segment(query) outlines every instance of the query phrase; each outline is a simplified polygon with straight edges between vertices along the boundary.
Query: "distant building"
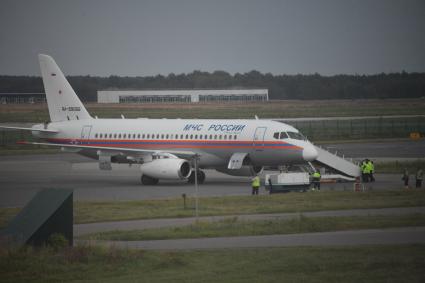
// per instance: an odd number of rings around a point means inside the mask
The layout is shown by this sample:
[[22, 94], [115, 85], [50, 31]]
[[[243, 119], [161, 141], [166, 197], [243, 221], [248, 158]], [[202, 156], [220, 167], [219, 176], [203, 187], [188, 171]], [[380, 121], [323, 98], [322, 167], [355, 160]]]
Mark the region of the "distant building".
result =
[[268, 89], [214, 89], [210, 90], [202, 89], [198, 90], [194, 89], [195, 90], [138, 90], [130, 91], [118, 90], [98, 91], [97, 94], [98, 103], [182, 103], [215, 102], [232, 102], [268, 101]]
[[46, 102], [46, 98], [45, 93], [0, 93], [0, 104], [25, 104], [42, 103]]

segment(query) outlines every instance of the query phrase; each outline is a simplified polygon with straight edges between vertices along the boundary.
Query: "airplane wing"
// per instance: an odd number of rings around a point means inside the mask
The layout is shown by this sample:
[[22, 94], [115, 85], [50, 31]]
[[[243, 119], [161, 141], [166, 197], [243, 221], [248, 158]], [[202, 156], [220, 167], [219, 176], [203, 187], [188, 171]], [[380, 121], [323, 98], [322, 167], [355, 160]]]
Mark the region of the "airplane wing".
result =
[[53, 129], [47, 129], [39, 128], [41, 129], [35, 128], [18, 127], [6, 126], [0, 126], [0, 129], [4, 129], [21, 130], [31, 131], [40, 132], [53, 133], [57, 133], [60, 131]]
[[162, 154], [166, 153], [175, 155], [184, 158], [189, 158], [193, 157], [197, 155], [195, 152], [189, 151], [164, 150], [137, 149], [131, 148], [108, 147], [80, 145], [76, 144], [75, 145], [69, 144], [42, 143], [38, 142], [29, 142], [23, 141], [25, 142], [18, 142], [19, 144], [51, 146], [58, 147], [68, 148], [81, 149], [88, 149], [112, 152], [127, 154]]

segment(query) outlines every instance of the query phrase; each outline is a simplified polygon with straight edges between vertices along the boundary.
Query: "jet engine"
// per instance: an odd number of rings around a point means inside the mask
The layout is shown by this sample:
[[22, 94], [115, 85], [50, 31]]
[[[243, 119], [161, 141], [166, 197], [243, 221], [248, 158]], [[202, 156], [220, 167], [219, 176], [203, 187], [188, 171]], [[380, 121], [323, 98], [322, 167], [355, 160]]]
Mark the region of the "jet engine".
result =
[[191, 172], [191, 168], [190, 164], [187, 160], [176, 158], [164, 158], [162, 159], [154, 159], [153, 161], [142, 164], [140, 168], [142, 174], [153, 178], [160, 179], [167, 179], [171, 180], [182, 179], [188, 178]]
[[256, 166], [246, 165], [244, 166], [243, 166], [239, 169], [234, 169], [220, 168], [215, 170], [219, 171], [219, 172], [234, 176], [253, 176], [259, 173], [263, 170], [263, 167], [261, 166]]

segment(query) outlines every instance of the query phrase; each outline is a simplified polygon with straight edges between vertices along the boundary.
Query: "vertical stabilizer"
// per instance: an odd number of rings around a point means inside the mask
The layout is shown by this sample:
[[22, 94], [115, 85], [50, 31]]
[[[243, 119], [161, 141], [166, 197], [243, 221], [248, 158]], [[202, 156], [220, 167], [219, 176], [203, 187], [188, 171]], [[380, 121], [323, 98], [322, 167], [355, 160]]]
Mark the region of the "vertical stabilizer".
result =
[[45, 90], [48, 106], [50, 118], [52, 122], [57, 122], [61, 121], [91, 119], [91, 117], [72, 88], [71, 86], [53, 59], [53, 58], [47, 55], [40, 54], [39, 59], [43, 82]]

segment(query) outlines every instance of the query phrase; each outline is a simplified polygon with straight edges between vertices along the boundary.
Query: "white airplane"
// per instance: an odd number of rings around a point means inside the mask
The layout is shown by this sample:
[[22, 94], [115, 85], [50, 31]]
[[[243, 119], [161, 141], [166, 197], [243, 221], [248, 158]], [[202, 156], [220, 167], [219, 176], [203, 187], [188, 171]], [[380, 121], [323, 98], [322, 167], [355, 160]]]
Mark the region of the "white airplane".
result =
[[230, 175], [241, 176], [252, 176], [260, 172], [264, 166], [278, 166], [288, 164], [302, 163], [315, 160], [318, 154], [314, 146], [295, 127], [279, 122], [270, 120], [174, 119], [100, 119], [91, 117], [51, 56], [39, 54], [39, 60], [47, 101], [50, 118], [49, 123], [35, 125], [31, 128], [13, 127], [1, 127], [10, 129], [27, 130], [40, 139], [40, 142], [25, 143], [58, 147], [64, 151], [77, 153], [98, 160], [100, 170], [112, 170], [111, 163], [140, 164], [141, 182], [147, 185], [157, 184], [160, 179], [177, 180], [186, 179], [190, 182], [194, 182], [196, 170], [192, 170], [196, 159], [198, 183], [204, 182], [205, 174], [201, 169], [211, 168]]

